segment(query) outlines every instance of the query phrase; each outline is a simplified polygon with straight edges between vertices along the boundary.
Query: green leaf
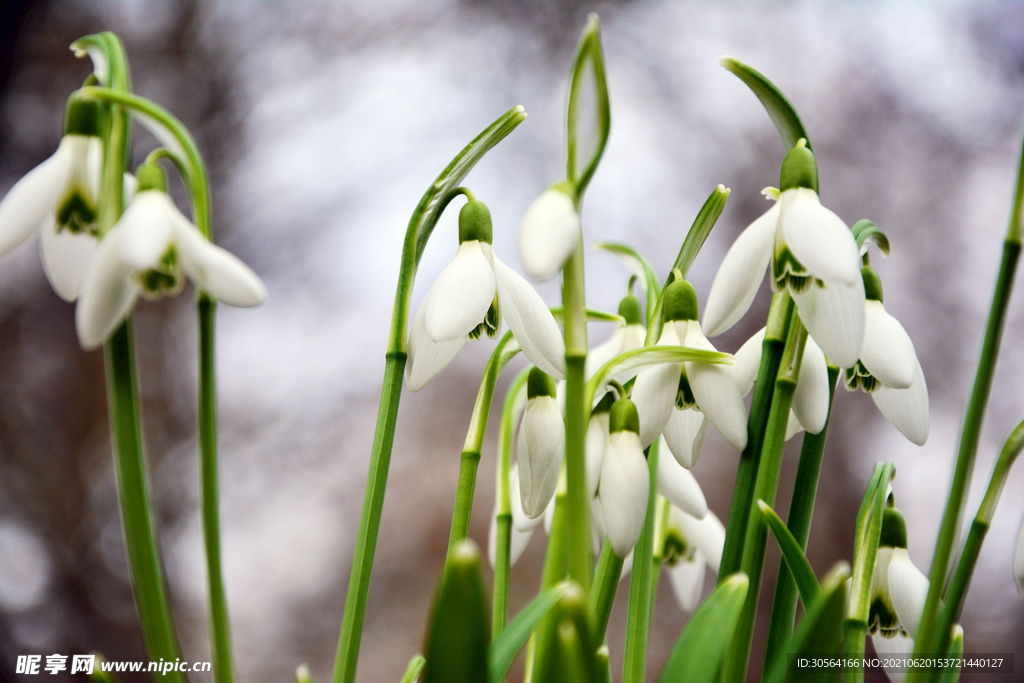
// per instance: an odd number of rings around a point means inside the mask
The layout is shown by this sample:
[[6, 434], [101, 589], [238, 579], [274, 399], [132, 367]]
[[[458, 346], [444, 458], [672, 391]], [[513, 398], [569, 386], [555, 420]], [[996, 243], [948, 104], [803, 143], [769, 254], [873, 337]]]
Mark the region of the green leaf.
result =
[[693, 615], [678, 640], [667, 662], [660, 679], [661, 683], [712, 683], [715, 679], [725, 654], [729, 647], [744, 604], [749, 584], [747, 576], [737, 572], [724, 580]]
[[[600, 680], [601, 672], [597, 655], [597, 647], [593, 640], [591, 629], [591, 621], [586, 594], [578, 584], [568, 583], [562, 596], [558, 600], [552, 613], [555, 621], [553, 630], [543, 631], [553, 640], [545, 649], [547, 654], [543, 659], [533, 680], [537, 683], [593, 683]], [[490, 683], [499, 683], [500, 679], [492, 679]]]
[[418, 265], [427, 241], [441, 213], [454, 196], [451, 192], [457, 188], [468, 173], [486, 153], [509, 134], [527, 117], [522, 106], [516, 106], [501, 116], [482, 132], [459, 153], [438, 177], [422, 197], [412, 215], [406, 235], [415, 240], [414, 264]]
[[634, 248], [624, 243], [610, 242], [599, 242], [594, 245], [594, 249], [602, 249], [611, 253], [616, 256], [637, 275], [646, 296], [646, 313], [648, 326], [652, 320], [661, 289], [659, 281], [652, 265], [647, 257]]
[[479, 683], [486, 680], [489, 636], [488, 614], [481, 572], [481, 561], [479, 551], [471, 541], [463, 541], [454, 547], [447, 559], [440, 587], [436, 595], [428, 628], [424, 650], [426, 661], [422, 678], [423, 683]]
[[802, 122], [794, 107], [781, 91], [766, 76], [747, 65], [731, 57], [726, 56], [719, 59], [719, 63], [742, 81], [751, 89], [761, 102], [778, 131], [787, 151], [795, 146], [800, 138], [806, 139], [807, 148], [813, 150], [810, 139]]
[[574, 185], [577, 198], [582, 196], [602, 156], [610, 131], [610, 107], [600, 35], [600, 23], [597, 15], [592, 13], [581, 35], [572, 71], [567, 117], [568, 135], [568, 152], [567, 177]]
[[805, 618], [800, 622], [787, 648], [788, 652], [778, 658], [765, 683], [822, 683], [836, 680], [836, 669], [804, 667], [799, 667], [797, 660], [803, 656], [825, 657], [838, 656], [846, 601], [846, 581], [850, 574], [850, 567], [844, 562], [840, 562], [832, 570], [823, 582], [820, 595], [807, 609]]
[[816, 600], [820, 592], [820, 587], [811, 566], [798, 542], [785, 524], [769, 505], [762, 500], [758, 500], [758, 506], [775, 536], [783, 556], [790, 571], [793, 576], [805, 608]]
[[565, 593], [570, 584], [562, 583], [537, 596], [508, 626], [492, 644], [488, 658], [489, 681], [500, 683], [504, 678], [519, 652], [530, 636], [548, 613]]
[[425, 660], [421, 655], [417, 655], [412, 658], [402, 679], [401, 683], [413, 683], [416, 681], [425, 665]]
[[[952, 638], [947, 658], [955, 662], [962, 657], [964, 648], [963, 639], [963, 629], [958, 625], [954, 625]], [[958, 683], [960, 677], [961, 667], [954, 665], [944, 669], [940, 675], [939, 679], [939, 683]]]
[[853, 225], [851, 230], [856, 240], [858, 247], [863, 248], [865, 243], [874, 243], [887, 257], [890, 253], [890, 246], [889, 241], [884, 232], [880, 229], [871, 221], [867, 219], [862, 219]]
[[603, 386], [614, 373], [664, 363], [697, 362], [724, 364], [732, 364], [732, 355], [720, 352], [700, 350], [687, 347], [666, 345], [664, 346], [647, 346], [625, 352], [615, 357], [603, 365], [586, 383], [586, 395], [592, 400], [598, 389]]
[[[624, 323], [624, 319], [617, 314], [603, 311], [597, 309], [585, 308], [586, 322], [613, 322], [619, 324]], [[549, 309], [554, 318], [559, 325], [564, 324], [564, 308], [561, 306], [554, 306]]]

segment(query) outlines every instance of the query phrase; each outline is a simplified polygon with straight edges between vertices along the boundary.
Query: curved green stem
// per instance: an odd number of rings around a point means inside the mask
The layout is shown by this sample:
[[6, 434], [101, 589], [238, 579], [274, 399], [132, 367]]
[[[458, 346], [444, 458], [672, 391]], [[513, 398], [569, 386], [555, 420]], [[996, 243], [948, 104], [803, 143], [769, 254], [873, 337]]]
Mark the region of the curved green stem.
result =
[[656, 441], [649, 447], [647, 457], [650, 480], [650, 485], [646, 517], [642, 533], [633, 552], [633, 569], [631, 575], [626, 641], [624, 657], [622, 683], [644, 683], [646, 672], [647, 645], [650, 629], [652, 606], [651, 595], [654, 547], [657, 480], [659, 449]]
[[591, 610], [594, 620], [594, 642], [599, 643], [604, 642], [607, 626], [617, 590], [621, 577], [623, 561], [613, 550], [610, 543], [606, 537], [598, 560], [594, 583], [590, 596], [591, 604]]

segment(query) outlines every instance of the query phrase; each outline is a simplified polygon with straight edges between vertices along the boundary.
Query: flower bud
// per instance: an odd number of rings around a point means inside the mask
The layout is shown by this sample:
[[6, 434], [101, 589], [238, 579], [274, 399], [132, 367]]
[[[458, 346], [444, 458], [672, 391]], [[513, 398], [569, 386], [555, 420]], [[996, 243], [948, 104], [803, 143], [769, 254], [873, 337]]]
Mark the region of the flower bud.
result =
[[540, 516], [555, 493], [564, 451], [564, 421], [555, 396], [555, 385], [553, 380], [539, 369], [533, 368], [528, 379], [528, 398], [518, 436], [518, 469], [523, 511], [528, 518], [534, 519]]
[[613, 549], [619, 557], [626, 557], [638, 541], [645, 520], [650, 490], [650, 474], [639, 436], [639, 420], [635, 405], [629, 399], [621, 399], [613, 405], [610, 418], [610, 434], [605, 450], [599, 491], [608, 537]]
[[553, 277], [573, 253], [580, 236], [581, 225], [572, 194], [571, 186], [563, 181], [550, 187], [539, 195], [526, 212], [519, 229], [519, 256], [524, 269], [533, 279], [544, 280]]

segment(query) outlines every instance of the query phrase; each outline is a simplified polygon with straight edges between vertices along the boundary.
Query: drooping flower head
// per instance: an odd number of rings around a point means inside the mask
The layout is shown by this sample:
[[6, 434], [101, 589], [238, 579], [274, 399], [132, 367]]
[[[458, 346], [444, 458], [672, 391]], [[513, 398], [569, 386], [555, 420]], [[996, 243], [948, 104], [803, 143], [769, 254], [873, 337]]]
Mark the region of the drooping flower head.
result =
[[518, 242], [520, 259], [524, 269], [530, 277], [539, 280], [547, 280], [557, 274], [573, 252], [580, 237], [581, 223], [575, 204], [572, 185], [565, 181], [553, 185], [540, 194], [527, 210], [520, 225]]
[[644, 524], [650, 492], [650, 476], [639, 435], [639, 419], [636, 405], [630, 399], [620, 399], [612, 406], [609, 423], [609, 436], [604, 452], [598, 493], [608, 538], [615, 553], [624, 559], [637, 543]]
[[665, 522], [666, 526], [664, 534], [656, 534], [656, 538], [665, 538], [662, 550], [662, 566], [668, 571], [675, 596], [682, 609], [692, 613], [698, 606], [705, 579], [705, 569], [710, 568], [716, 575], [719, 569], [725, 538], [725, 529], [718, 517], [708, 510], [702, 519], [691, 515], [671, 505]]
[[786, 156], [782, 164], [778, 201], [742, 233], [727, 253], [713, 283], [705, 309], [704, 326], [710, 336], [717, 336], [734, 325], [748, 309], [758, 291], [764, 271], [770, 266], [773, 290], [788, 289], [797, 305], [802, 322], [831, 361], [840, 367], [849, 367], [857, 360], [864, 334], [864, 292], [860, 274], [859, 250], [850, 229], [836, 214], [821, 205], [817, 192], [817, 173], [814, 155], [802, 139]]
[[564, 342], [553, 317], [541, 298], [526, 281], [497, 258], [491, 249], [492, 227], [490, 212], [482, 201], [469, 201], [459, 214], [459, 246], [456, 256], [435, 280], [416, 313], [410, 332], [406, 381], [411, 391], [418, 391], [447, 366], [468, 339], [479, 339], [483, 334], [497, 336], [502, 318], [506, 321], [526, 356], [547, 374], [560, 378], [564, 376]]
[[564, 452], [565, 440], [564, 419], [558, 405], [554, 380], [535, 366], [530, 372], [527, 382], [527, 400], [518, 437], [518, 475], [523, 513], [530, 519], [540, 518], [555, 493]]

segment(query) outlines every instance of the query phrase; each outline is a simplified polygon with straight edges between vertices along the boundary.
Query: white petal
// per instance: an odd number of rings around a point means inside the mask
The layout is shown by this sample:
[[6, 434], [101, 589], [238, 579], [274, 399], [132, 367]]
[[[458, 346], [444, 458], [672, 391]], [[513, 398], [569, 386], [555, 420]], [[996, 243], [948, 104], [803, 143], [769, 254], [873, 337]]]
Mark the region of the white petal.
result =
[[682, 367], [682, 363], [670, 363], [655, 366], [640, 372], [633, 387], [631, 397], [638, 411], [640, 430], [640, 440], [644, 448], [654, 442], [663, 431], [675, 408], [675, 403]]
[[792, 296], [798, 308], [800, 318], [810, 334], [831, 362], [841, 368], [852, 367], [859, 357], [864, 337], [865, 319], [865, 294], [862, 280], [858, 277], [854, 285], [850, 286], [839, 283], [829, 283], [824, 289], [812, 283], [803, 293], [793, 292]]
[[58, 233], [52, 212], [40, 226], [40, 254], [44, 272], [55, 292], [65, 301], [72, 302], [77, 298], [83, 278], [97, 247], [97, 238], [85, 233], [75, 234], [65, 230]]
[[824, 355], [812, 337], [808, 337], [804, 352], [797, 384], [793, 398], [792, 409], [799, 422], [808, 433], [817, 434], [821, 432], [828, 418], [829, 404], [829, 389], [827, 363]]
[[597, 346], [589, 350], [586, 360], [586, 365], [585, 376], [589, 378], [606, 363], [623, 351], [623, 345], [625, 334], [625, 326], [618, 326], [613, 333], [608, 339]]
[[[86, 169], [87, 177], [90, 189], [94, 197], [99, 197], [100, 193], [102, 178], [103, 152], [103, 144], [101, 138], [90, 136], [86, 146]], [[127, 204], [134, 192], [134, 189], [131, 194], [123, 193], [123, 201]]]
[[592, 544], [595, 557], [599, 555], [602, 549], [607, 532], [604, 520], [600, 497], [591, 499], [591, 512]]
[[1024, 522], [1019, 533], [1014, 562], [1014, 573], [1019, 590], [1024, 592]]
[[781, 207], [780, 228], [786, 243], [793, 255], [806, 269], [810, 274], [829, 283], [839, 282], [851, 286], [861, 279], [861, 261], [856, 241], [846, 223], [833, 212], [821, 205], [817, 193], [807, 188], [795, 188], [783, 192], [779, 203]]
[[479, 241], [472, 240], [460, 243], [456, 256], [444, 269], [432, 285], [425, 300], [430, 302], [425, 315], [425, 323], [428, 334], [434, 341], [447, 341], [465, 336], [484, 320], [493, 300], [495, 291], [493, 270]]
[[65, 137], [55, 153], [18, 181], [0, 202], [0, 256], [6, 255], [22, 244], [55, 208], [65, 189], [71, 163], [69, 143]]
[[[898, 634], [892, 637], [886, 637], [879, 633], [875, 633], [871, 637], [876, 653], [881, 660], [893, 662], [897, 660], [892, 656], [910, 656], [914, 651], [915, 643], [913, 639]], [[886, 673], [891, 683], [904, 683], [907, 677], [907, 672], [906, 668], [890, 667], [885, 667]]]
[[760, 286], [770, 262], [780, 213], [780, 203], [775, 203], [768, 211], [756, 220], [742, 232], [727, 253], [717, 273], [704, 308], [703, 326], [709, 336], [717, 336], [732, 327], [749, 308]]
[[658, 492], [675, 506], [684, 512], [698, 518], [703, 518], [708, 512], [707, 502], [698, 483], [690, 471], [682, 467], [674, 458], [668, 457], [667, 453], [659, 452], [658, 465]]
[[905, 548], [895, 548], [893, 552], [888, 571], [889, 590], [893, 605], [902, 627], [907, 631], [911, 638], [915, 638], [919, 627], [929, 586], [928, 578], [912, 563]]
[[919, 361], [915, 369], [915, 379], [908, 389], [892, 389], [882, 386], [871, 393], [872, 398], [884, 417], [915, 445], [923, 446], [927, 440], [930, 426], [929, 411], [929, 400], [926, 382]]
[[703, 446], [707, 430], [708, 421], [700, 411], [689, 409], [673, 411], [663, 431], [666, 444], [677, 462], [683, 467], [688, 469], [693, 467], [697, 462]]
[[564, 421], [555, 399], [548, 396], [539, 396], [528, 401], [521, 424], [518, 439], [518, 469], [523, 511], [531, 519], [540, 517], [555, 493], [564, 452]]
[[517, 463], [510, 468], [510, 505], [513, 524], [513, 528], [522, 533], [532, 532], [540, 525], [542, 521], [541, 517], [533, 518], [527, 517], [523, 510], [519, 474], [519, 468]]
[[760, 365], [766, 328], [762, 328], [745, 342], [736, 353], [731, 367], [742, 395], [746, 396], [752, 388], [759, 372]]
[[913, 343], [903, 327], [895, 318], [886, 312], [882, 303], [877, 300], [866, 301], [866, 311], [864, 340], [860, 355], [860, 360], [868, 371], [887, 387], [894, 389], [906, 389], [910, 386], [914, 378], [917, 361]]
[[[747, 442], [747, 418], [742, 395], [735, 376], [728, 366], [719, 364], [688, 362], [684, 364], [687, 377], [696, 402], [701, 411], [731, 446], [741, 452], [745, 447]], [[684, 346], [705, 350], [715, 350], [703, 333], [698, 322], [690, 320], [684, 342]]]
[[83, 279], [76, 311], [76, 328], [82, 349], [90, 350], [99, 346], [109, 337], [128, 314], [139, 293], [138, 286], [132, 277], [130, 268], [121, 260], [117, 243], [121, 233], [120, 228], [116, 225], [100, 242]]
[[426, 332], [423, 322], [425, 306], [421, 303], [413, 323], [408, 344], [408, 360], [405, 371], [405, 380], [410, 391], [415, 392], [421, 389], [447, 366], [466, 342], [467, 338], [463, 337], [445, 342], [434, 342]]
[[135, 197], [118, 222], [121, 232], [118, 242], [120, 257], [132, 270], [145, 271], [156, 267], [169, 249], [174, 239], [174, 231], [171, 212], [176, 210], [167, 194], [158, 190], [142, 191]]
[[804, 427], [800, 423], [793, 411], [791, 409], [788, 419], [785, 440], [788, 441], [796, 435], [804, 430]]
[[581, 226], [573, 201], [566, 193], [550, 188], [540, 194], [527, 211], [519, 227], [519, 255], [524, 269], [533, 279], [546, 280], [557, 274], [573, 252], [579, 239]]
[[693, 612], [699, 604], [704, 584], [706, 561], [701, 554], [697, 553], [691, 561], [682, 560], [678, 561], [675, 566], [668, 569], [674, 594], [681, 608], [687, 612]]
[[550, 311], [539, 295], [526, 280], [492, 255], [502, 315], [528, 359], [546, 373], [557, 379], [564, 379], [565, 357], [565, 345], [560, 331]]
[[720, 520], [710, 509], [702, 520], [679, 511], [673, 518], [673, 523], [679, 526], [688, 542], [693, 544], [706, 559], [710, 568], [715, 572], [719, 571], [721, 557], [723, 552], [726, 532], [724, 526]]
[[609, 434], [610, 413], [606, 412], [592, 414], [589, 421], [585, 439], [586, 468], [588, 484], [588, 499], [593, 499], [598, 487], [605, 447]]
[[259, 305], [266, 299], [267, 291], [259, 277], [242, 261], [226, 250], [208, 241], [176, 208], [172, 206], [172, 222], [175, 229], [174, 236], [180, 268], [198, 288], [215, 299], [231, 306], [248, 307]]
[[600, 498], [609, 540], [614, 551], [620, 557], [625, 558], [636, 545], [645, 521], [650, 488], [649, 470], [637, 435], [627, 430], [611, 434], [605, 453], [601, 477]]

